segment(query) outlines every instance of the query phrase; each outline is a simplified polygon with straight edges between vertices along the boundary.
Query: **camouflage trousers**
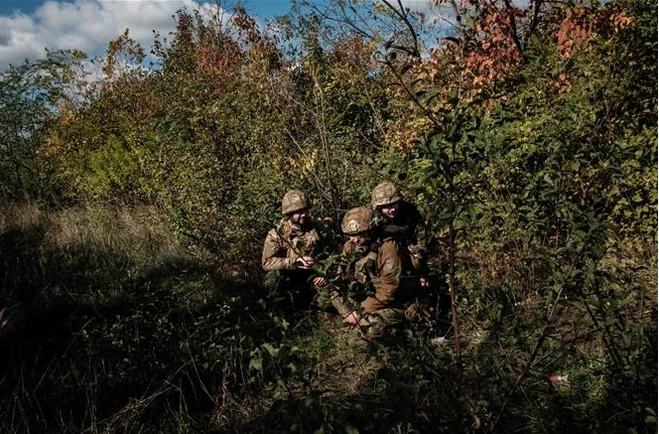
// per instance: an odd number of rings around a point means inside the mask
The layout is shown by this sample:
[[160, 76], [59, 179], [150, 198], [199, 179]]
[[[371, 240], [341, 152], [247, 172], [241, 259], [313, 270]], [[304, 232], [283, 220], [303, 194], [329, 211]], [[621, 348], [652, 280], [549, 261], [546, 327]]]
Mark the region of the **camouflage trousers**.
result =
[[332, 290], [329, 293], [330, 303], [337, 311], [342, 318], [346, 317], [356, 309], [357, 304], [353, 300], [346, 296], [347, 297], [342, 296], [338, 291]]
[[[373, 338], [380, 336], [386, 328], [403, 322], [406, 318], [406, 313], [405, 309], [399, 308], [384, 308], [362, 316], [355, 327], [364, 337]], [[336, 291], [330, 291], [330, 300], [332, 305], [344, 319], [351, 313], [358, 310], [359, 304], [348, 297], [344, 297]]]

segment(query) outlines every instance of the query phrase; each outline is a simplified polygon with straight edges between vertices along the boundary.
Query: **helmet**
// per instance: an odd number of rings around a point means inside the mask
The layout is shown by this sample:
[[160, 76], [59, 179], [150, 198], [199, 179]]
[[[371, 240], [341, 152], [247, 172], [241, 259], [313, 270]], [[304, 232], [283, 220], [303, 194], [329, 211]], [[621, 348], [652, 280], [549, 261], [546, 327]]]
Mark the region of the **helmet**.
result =
[[401, 198], [396, 188], [392, 182], [388, 181], [384, 181], [377, 185], [374, 189], [372, 193], [371, 204], [374, 209], [381, 206], [392, 204], [401, 200]]
[[348, 211], [343, 218], [341, 227], [343, 232], [348, 235], [356, 235], [369, 229], [371, 220], [373, 216], [373, 211], [365, 207], [357, 207]]
[[282, 200], [282, 214], [285, 215], [291, 214], [304, 209], [310, 208], [310, 203], [307, 198], [304, 192], [297, 190], [289, 190], [284, 196]]

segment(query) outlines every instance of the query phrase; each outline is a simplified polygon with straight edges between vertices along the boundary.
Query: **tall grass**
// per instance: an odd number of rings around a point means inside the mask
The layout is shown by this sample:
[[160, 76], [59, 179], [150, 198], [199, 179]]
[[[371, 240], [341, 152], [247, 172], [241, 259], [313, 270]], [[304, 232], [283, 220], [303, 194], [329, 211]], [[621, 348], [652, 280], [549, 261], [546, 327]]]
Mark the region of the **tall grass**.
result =
[[[0, 269], [2, 280], [0, 307], [12, 307], [13, 329], [0, 336], [0, 425], [5, 433], [54, 432], [70, 433], [197, 432], [288, 432], [292, 427], [302, 433], [329, 420], [340, 421], [343, 409], [330, 418], [319, 400], [304, 404], [314, 390], [321, 389], [328, 397], [322, 402], [340, 409], [347, 403], [346, 393], [359, 397], [355, 381], [367, 383], [377, 367], [364, 356], [339, 350], [347, 335], [339, 335], [339, 345], [318, 327], [314, 314], [294, 312], [272, 305], [260, 286], [237, 278], [233, 268], [214, 263], [213, 258], [196, 249], [194, 254], [177, 240], [155, 208], [116, 210], [102, 207], [45, 212], [34, 206], [11, 206], [0, 212]], [[371, 387], [361, 409], [378, 388]], [[346, 372], [352, 377], [352, 383], [345, 383]]]
[[[222, 336], [240, 314], [236, 307], [240, 297], [256, 295], [237, 284], [230, 285], [214, 271], [216, 267], [206, 258], [191, 255], [175, 238], [155, 209], [149, 208], [128, 211], [103, 208], [72, 209], [44, 212], [33, 206], [12, 206], [0, 209], [0, 275], [2, 280], [0, 305], [11, 309], [13, 329], [0, 338], [0, 359], [4, 374], [0, 381], [0, 424], [6, 432], [132, 432], [154, 424], [148, 414], [169, 415], [156, 419], [165, 424], [190, 425], [194, 408], [213, 407], [219, 384], [237, 383], [240, 379], [222, 379], [223, 370], [233, 370], [245, 356]], [[220, 308], [223, 315], [215, 315]]]
[[[292, 312], [265, 295], [254, 271], [247, 280], [229, 264], [217, 264], [212, 256], [181, 243], [155, 208], [113, 209], [105, 207], [43, 211], [33, 206], [11, 206], [0, 209], [0, 307], [10, 307], [14, 328], [0, 334], [0, 425], [5, 433], [59, 432], [66, 433], [98, 433], [317, 432], [455, 432], [482, 431], [505, 432], [509, 427], [528, 432], [565, 432], [574, 429], [614, 432], [627, 425], [637, 432], [652, 432], [656, 400], [656, 246], [643, 242], [618, 243], [598, 266], [604, 279], [597, 293], [585, 286], [581, 295], [571, 294], [561, 302], [563, 314], [547, 330], [547, 336], [535, 359], [529, 359], [533, 342], [542, 334], [533, 324], [543, 324], [547, 303], [554, 301], [539, 282], [547, 272], [524, 268], [525, 262], [507, 258], [504, 267], [474, 249], [471, 266], [461, 278], [463, 295], [483, 293], [481, 303], [465, 298], [461, 316], [465, 328], [462, 361], [457, 361], [449, 345], [440, 345], [428, 338], [433, 326], [418, 322], [391, 331], [389, 338], [363, 348], [351, 348], [351, 334], [338, 331], [341, 322], [321, 311]], [[610, 315], [612, 340], [604, 334], [606, 323], [592, 330], [583, 300], [595, 309], [599, 301], [619, 304]], [[501, 299], [504, 281], [512, 295]], [[611, 360], [614, 351], [621, 359]]]

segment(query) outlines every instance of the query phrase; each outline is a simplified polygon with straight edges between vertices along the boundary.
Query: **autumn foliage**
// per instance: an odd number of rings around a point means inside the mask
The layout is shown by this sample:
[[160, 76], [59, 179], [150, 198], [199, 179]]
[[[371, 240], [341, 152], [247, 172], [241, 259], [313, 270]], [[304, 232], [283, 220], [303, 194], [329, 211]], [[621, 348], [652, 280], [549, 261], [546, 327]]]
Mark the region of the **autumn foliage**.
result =
[[[288, 15], [265, 26], [241, 8], [216, 10], [214, 14], [182, 10], [175, 15], [176, 31], [166, 36], [156, 34], [149, 54], [125, 32], [109, 43], [106, 55], [89, 64], [78, 51], [50, 53], [48, 60], [12, 67], [0, 80], [0, 194], [7, 204], [0, 222], [3, 305], [24, 305], [59, 324], [42, 340], [36, 326], [24, 341], [1, 341], [7, 372], [21, 373], [1, 380], [0, 424], [19, 432], [175, 432], [263, 432], [264, 426], [280, 432], [654, 432], [656, 427], [657, 239], [657, 2], [620, 0], [604, 2], [431, 1], [425, 15], [406, 8], [407, 1], [342, 1], [324, 3], [297, 1]], [[280, 218], [279, 198], [290, 188], [304, 189], [314, 200], [313, 212], [339, 248], [339, 223], [346, 209], [369, 202], [372, 187], [389, 178], [423, 211], [431, 234], [431, 277], [434, 283], [414, 321], [383, 344], [355, 354], [314, 315], [288, 312], [264, 291], [259, 263], [263, 237]], [[450, 17], [449, 23], [431, 20], [438, 12]], [[84, 403], [76, 384], [85, 385]]]

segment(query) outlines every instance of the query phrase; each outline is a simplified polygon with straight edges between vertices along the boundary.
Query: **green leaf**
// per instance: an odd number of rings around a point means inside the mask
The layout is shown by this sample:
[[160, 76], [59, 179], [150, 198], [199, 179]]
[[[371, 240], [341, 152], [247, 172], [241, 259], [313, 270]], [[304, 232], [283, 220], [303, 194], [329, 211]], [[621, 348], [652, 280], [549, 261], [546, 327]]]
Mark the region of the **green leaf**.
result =
[[447, 98], [448, 102], [453, 105], [455, 105], [459, 102], [458, 91], [456, 90], [452, 90], [452, 91], [448, 93]]
[[268, 353], [271, 357], [275, 357], [278, 355], [279, 351], [279, 350], [274, 348], [270, 343], [265, 343], [261, 345]]
[[543, 177], [543, 179], [548, 185], [553, 186], [554, 184], [553, 179], [552, 181], [551, 177], [549, 173], [545, 173]]
[[251, 358], [251, 359], [249, 363], [248, 369], [253, 370], [259, 371], [262, 375], [263, 371], [263, 362], [262, 357], [258, 356]]

